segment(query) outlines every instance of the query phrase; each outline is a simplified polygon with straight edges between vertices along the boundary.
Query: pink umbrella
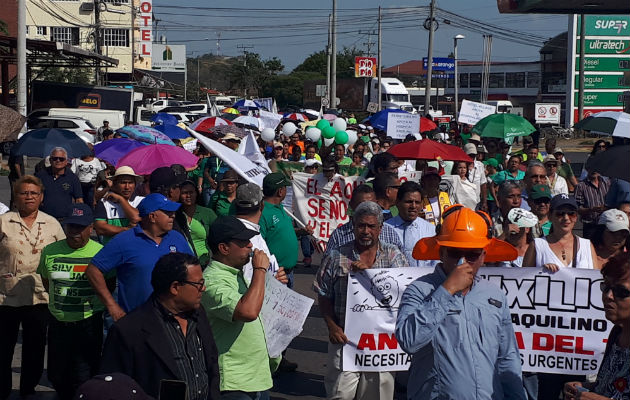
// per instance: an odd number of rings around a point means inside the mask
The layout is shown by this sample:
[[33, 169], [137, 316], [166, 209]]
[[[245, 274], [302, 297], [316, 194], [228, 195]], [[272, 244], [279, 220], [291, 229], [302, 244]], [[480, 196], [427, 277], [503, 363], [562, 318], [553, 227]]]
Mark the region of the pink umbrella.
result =
[[135, 172], [140, 175], [148, 175], [156, 169], [162, 167], [169, 167], [174, 164], [181, 164], [187, 169], [197, 167], [198, 157], [194, 155], [182, 148], [175, 146], [160, 144], [154, 144], [137, 148], [131, 151], [119, 160], [116, 167], [127, 166], [132, 167]]
[[193, 122], [190, 126], [190, 128], [198, 132], [203, 133], [209, 133], [213, 129], [218, 126], [224, 126], [233, 125], [232, 121], [219, 117], [205, 117], [197, 120]]
[[329, 121], [334, 121], [339, 116], [332, 114], [324, 114], [323, 117], [323, 119], [325, 119]]

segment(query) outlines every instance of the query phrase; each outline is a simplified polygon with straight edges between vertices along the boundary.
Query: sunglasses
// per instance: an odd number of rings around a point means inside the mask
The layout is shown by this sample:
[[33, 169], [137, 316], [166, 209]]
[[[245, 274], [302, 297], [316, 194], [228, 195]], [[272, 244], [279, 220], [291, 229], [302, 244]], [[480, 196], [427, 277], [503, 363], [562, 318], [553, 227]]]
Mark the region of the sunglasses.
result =
[[483, 251], [475, 250], [475, 251], [459, 249], [455, 249], [449, 248], [447, 251], [449, 256], [453, 258], [464, 258], [469, 261], [476, 261], [481, 255]]
[[566, 216], [572, 217], [576, 217], [577, 215], [577, 211], [556, 211], [555, 210], [554, 215], [559, 218]]
[[203, 289], [205, 285], [205, 279], [201, 279], [201, 280], [197, 282], [189, 281], [188, 280], [179, 282], [183, 285], [187, 284], [195, 287], [199, 292], [203, 291]]
[[64, 157], [50, 157], [50, 160], [56, 162], [61, 162], [66, 161], [66, 158]]
[[630, 297], [630, 290], [623, 286], [619, 285], [610, 286], [605, 283], [606, 282], [601, 282], [600, 284], [600, 288], [603, 294], [607, 294], [609, 290], [612, 290], [614, 297], [618, 299], [624, 299]]
[[541, 198], [537, 199], [532, 199], [533, 203], [539, 205], [545, 203], [550, 203], [551, 200], [548, 198]]

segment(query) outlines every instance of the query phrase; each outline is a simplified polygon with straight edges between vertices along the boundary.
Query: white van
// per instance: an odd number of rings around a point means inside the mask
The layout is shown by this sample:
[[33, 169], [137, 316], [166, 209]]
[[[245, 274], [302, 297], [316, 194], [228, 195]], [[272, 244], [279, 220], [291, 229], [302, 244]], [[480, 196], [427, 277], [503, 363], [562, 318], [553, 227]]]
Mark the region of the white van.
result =
[[124, 111], [116, 110], [92, 109], [88, 108], [50, 108], [46, 109], [38, 109], [31, 112], [28, 117], [29, 120], [40, 117], [47, 116], [79, 117], [88, 120], [94, 126], [98, 128], [103, 125], [103, 121], [105, 120], [109, 121], [110, 127], [115, 130], [125, 125], [126, 118], [126, 114]]
[[487, 105], [491, 105], [496, 107], [496, 113], [510, 113], [510, 112], [513, 107], [511, 101], [504, 100], [501, 100], [497, 101], [487, 101], [486, 103]]

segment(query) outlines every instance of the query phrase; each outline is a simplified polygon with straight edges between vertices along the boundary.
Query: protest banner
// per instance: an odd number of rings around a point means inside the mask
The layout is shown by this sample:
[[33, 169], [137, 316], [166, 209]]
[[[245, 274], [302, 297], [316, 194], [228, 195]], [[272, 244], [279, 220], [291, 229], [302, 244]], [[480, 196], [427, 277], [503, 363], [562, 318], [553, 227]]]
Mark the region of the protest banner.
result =
[[[293, 172], [303, 172], [304, 168], [304, 163], [300, 162], [280, 161], [276, 161], [274, 160], [269, 163], [272, 172], [281, 172], [286, 175], [291, 180]], [[348, 165], [339, 166], [339, 174], [343, 176], [359, 176], [363, 175], [367, 169], [366, 167], [355, 167]]]
[[401, 184], [407, 181], [420, 182], [422, 172], [420, 171], [405, 171], [403, 172], [399, 172], [398, 176], [401, 183]]
[[255, 137], [253, 131], [249, 130], [248, 134], [241, 142], [238, 149], [238, 153], [244, 156], [255, 164], [269, 172], [271, 172], [264, 156], [261, 152]]
[[463, 100], [460, 110], [458, 118], [458, 122], [467, 124], [474, 125], [483, 118], [496, 112], [496, 107], [494, 106], [467, 100]]
[[403, 139], [409, 134], [413, 135], [419, 133], [420, 125], [420, 117], [418, 114], [402, 113], [403, 112], [397, 113], [392, 112], [387, 115], [387, 135], [395, 139]]
[[302, 332], [302, 328], [314, 301], [313, 300], [290, 289], [276, 280], [272, 274], [267, 273], [265, 279], [265, 293], [260, 315], [263, 322], [268, 352], [271, 357], [279, 357], [295, 337], [296, 337]]
[[313, 236], [316, 240], [316, 245], [321, 251], [325, 250], [326, 244], [330, 236], [336, 227], [348, 221], [348, 206], [354, 188], [365, 181], [363, 177], [345, 177], [338, 175], [328, 182], [322, 173], [312, 175], [296, 171], [293, 175], [293, 210], [297, 219], [314, 230]]
[[[523, 371], [583, 375], [597, 373], [604, 352], [606, 339], [613, 324], [605, 318], [599, 285], [602, 280], [601, 273], [595, 270], [564, 268], [554, 274], [545, 273], [541, 268], [498, 268], [484, 267], [478, 271], [479, 276], [501, 287], [506, 294], [521, 359]], [[345, 326], [345, 333], [350, 343], [343, 347], [343, 371], [398, 371], [408, 369], [411, 357], [401, 349], [394, 335], [396, 316], [404, 290], [412, 281], [432, 272], [433, 268], [400, 268], [368, 270], [349, 274]]]

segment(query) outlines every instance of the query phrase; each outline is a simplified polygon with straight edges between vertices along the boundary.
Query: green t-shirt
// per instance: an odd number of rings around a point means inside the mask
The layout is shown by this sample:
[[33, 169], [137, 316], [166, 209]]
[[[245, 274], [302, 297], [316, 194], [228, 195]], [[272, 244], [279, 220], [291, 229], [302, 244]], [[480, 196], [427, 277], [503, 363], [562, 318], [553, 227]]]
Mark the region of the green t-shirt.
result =
[[541, 227], [542, 231], [544, 235], [544, 236], [548, 236], [550, 232], [552, 225], [551, 221], [548, 221], [541, 225]]
[[229, 201], [227, 195], [221, 191], [216, 191], [211, 197], [209, 202], [208, 207], [215, 212], [217, 216], [235, 215], [235, 204]]
[[259, 223], [260, 227], [260, 233], [265, 240], [270, 250], [271, 254], [275, 255], [279, 265], [286, 270], [294, 268], [297, 263], [298, 247], [298, 242], [291, 217], [286, 212], [282, 204], [276, 205], [265, 201], [264, 207], [262, 213]]
[[49, 309], [51, 313], [57, 320], [65, 322], [74, 322], [90, 318], [94, 313], [103, 311], [104, 307], [86, 277], [85, 271], [92, 258], [100, 251], [103, 246], [95, 241], [91, 240], [83, 247], [79, 249], [73, 249], [68, 246], [66, 240], [60, 240], [45, 247], [42, 252], [37, 272], [44, 279], [49, 280]]
[[467, 144], [469, 139], [471, 138], [472, 134], [460, 133], [460, 137], [462, 138], [463, 144]]
[[340, 161], [336, 163], [339, 165], [351, 165], [352, 163], [352, 159], [348, 157], [344, 156], [344, 158]]
[[210, 253], [207, 247], [206, 241], [209, 231], [210, 225], [216, 220], [217, 216], [214, 211], [208, 208], [200, 206], [196, 206], [195, 212], [192, 219], [189, 224], [190, 233], [195, 249], [197, 255], [202, 265], [208, 264], [210, 260]]
[[559, 176], [560, 176], [566, 179], [564, 180], [570, 181], [568, 180], [574, 176], [574, 175], [573, 171], [571, 167], [568, 163], [562, 163], [559, 167], [557, 172]]
[[[487, 190], [487, 200], [494, 201], [495, 199], [490, 190]], [[488, 175], [488, 179], [489, 177], [494, 183], [494, 178], [496, 177], [497, 173], [496, 173], [492, 175]]]
[[520, 170], [517, 171], [517, 175], [515, 178], [509, 171], [505, 170], [499, 172], [494, 176], [493, 181], [496, 185], [499, 185], [507, 180], [523, 180], [525, 175], [525, 172]]
[[203, 273], [206, 284], [206, 290], [203, 294], [201, 301], [213, 329], [213, 333], [219, 354], [220, 391], [235, 391], [254, 392], [267, 390], [273, 386], [271, 371], [276, 369], [280, 359], [270, 359], [268, 354], [263, 323], [260, 316], [251, 322], [234, 321], [233, 316], [239, 301], [248, 289], [248, 285], [244, 278], [242, 271], [213, 260]]

